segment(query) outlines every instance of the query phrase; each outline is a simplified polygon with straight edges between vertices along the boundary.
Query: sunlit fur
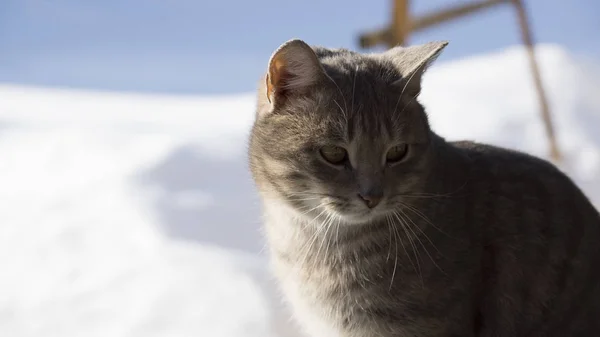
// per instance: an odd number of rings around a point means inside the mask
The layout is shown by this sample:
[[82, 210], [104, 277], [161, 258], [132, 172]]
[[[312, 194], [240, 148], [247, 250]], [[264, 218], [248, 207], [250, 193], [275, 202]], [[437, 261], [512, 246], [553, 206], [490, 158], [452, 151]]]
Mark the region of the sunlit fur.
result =
[[[290, 104], [279, 109], [274, 115], [257, 121], [253, 143], [263, 151], [260, 157], [253, 157], [253, 166], [263, 175], [277, 197], [284, 199], [298, 209], [317, 208], [306, 213], [305, 217], [311, 217], [323, 210], [341, 217], [345, 223], [363, 223], [384, 218], [395, 207], [402, 194], [423, 189], [423, 177], [427, 176], [430, 165], [432, 149], [426, 116], [414, 97], [403, 96], [404, 83], [396, 83], [401, 77], [391, 64], [385, 64], [374, 58], [361, 57], [349, 51], [339, 50], [335, 52], [316, 49], [329, 76], [308, 95], [292, 98]], [[358, 184], [362, 182], [381, 184], [384, 189], [384, 200], [376, 207], [370, 210], [358, 196]], [[350, 165], [341, 168], [330, 165], [319, 155], [319, 148], [331, 144], [340, 146], [348, 150]], [[396, 144], [409, 144], [409, 154], [402, 162], [387, 166], [385, 159], [387, 151]], [[279, 169], [271, 171], [265, 161]]]
[[[290, 66], [310, 67], [311, 71], [294, 71], [294, 77], [310, 72], [312, 80], [296, 78], [269, 100], [263, 84], [259, 89], [257, 111], [249, 146], [250, 168], [263, 202], [264, 220], [273, 269], [299, 323], [313, 337], [463, 336], [553, 336], [592, 336], [600, 332], [600, 215], [570, 179], [546, 161], [521, 153], [470, 142], [448, 143], [430, 129], [425, 111], [418, 101], [421, 72], [404, 73], [416, 63], [424, 69], [437, 54], [428, 53], [429, 48], [386, 56], [312, 47], [309, 51], [301, 42], [279, 48], [294, 56]], [[325, 145], [341, 146], [349, 152], [349, 162], [341, 167], [325, 161], [318, 150]], [[376, 207], [369, 208], [358, 195], [365, 186], [381, 186], [384, 197]], [[386, 151], [398, 144], [408, 144], [408, 153], [399, 163], [386, 164]], [[310, 64], [313, 51], [319, 63]], [[323, 77], [314, 77], [321, 69]]]

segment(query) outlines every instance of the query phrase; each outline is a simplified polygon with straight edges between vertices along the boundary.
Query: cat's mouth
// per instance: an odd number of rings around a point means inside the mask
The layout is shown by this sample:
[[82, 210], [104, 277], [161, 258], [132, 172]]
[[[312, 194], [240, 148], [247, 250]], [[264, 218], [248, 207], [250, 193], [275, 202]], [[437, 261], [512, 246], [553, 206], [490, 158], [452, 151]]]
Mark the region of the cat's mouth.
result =
[[360, 204], [328, 202], [325, 208], [328, 212], [338, 217], [345, 223], [355, 225], [367, 224], [385, 218], [386, 214], [387, 214], [385, 205], [379, 205], [373, 208], [369, 208]]

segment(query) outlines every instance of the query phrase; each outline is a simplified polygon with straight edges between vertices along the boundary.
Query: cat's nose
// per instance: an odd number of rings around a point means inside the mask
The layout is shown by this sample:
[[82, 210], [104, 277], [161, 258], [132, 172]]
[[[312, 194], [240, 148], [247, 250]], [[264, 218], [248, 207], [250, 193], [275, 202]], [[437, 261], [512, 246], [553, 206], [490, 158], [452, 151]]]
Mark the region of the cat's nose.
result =
[[373, 208], [377, 206], [383, 198], [383, 194], [381, 193], [359, 193], [358, 195], [360, 199], [362, 199], [369, 208]]

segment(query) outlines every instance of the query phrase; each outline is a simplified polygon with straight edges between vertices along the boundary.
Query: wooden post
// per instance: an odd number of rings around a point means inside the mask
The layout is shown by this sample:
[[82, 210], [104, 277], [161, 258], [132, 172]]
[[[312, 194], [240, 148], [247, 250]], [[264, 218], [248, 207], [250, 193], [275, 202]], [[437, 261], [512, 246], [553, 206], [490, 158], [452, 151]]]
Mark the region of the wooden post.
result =
[[548, 103], [543, 87], [540, 73], [535, 55], [533, 40], [524, 6], [521, 0], [512, 0], [513, 3], [517, 10], [519, 23], [521, 30], [522, 38], [527, 50], [528, 58], [533, 77], [535, 87], [540, 104], [541, 111], [541, 115], [549, 142], [550, 150], [550, 155], [553, 160], [558, 162], [562, 159], [558, 147]]
[[434, 12], [417, 18], [411, 17], [409, 10], [409, 0], [392, 0], [392, 19], [388, 27], [372, 32], [360, 35], [359, 45], [363, 48], [368, 48], [380, 44], [385, 44], [388, 48], [405, 44], [410, 34], [424, 29], [486, 9], [499, 4], [510, 3], [516, 8], [523, 41], [527, 50], [529, 62], [541, 109], [541, 116], [549, 142], [550, 156], [555, 162], [560, 162], [562, 158], [554, 130], [548, 102], [544, 90], [539, 70], [535, 56], [534, 46], [525, 9], [522, 0], [474, 0], [459, 5]]
[[391, 31], [389, 35], [390, 39], [387, 43], [389, 48], [399, 45], [404, 45], [410, 32], [410, 28], [411, 20], [409, 16], [409, 0], [395, 0], [393, 9], [392, 18]]
[[512, 0], [481, 0], [477, 1], [473, 1], [448, 8], [422, 16], [411, 21], [410, 31], [414, 32], [452, 20], [464, 17], [468, 15], [481, 12], [482, 10], [491, 8], [494, 6], [505, 3], [508, 3]]

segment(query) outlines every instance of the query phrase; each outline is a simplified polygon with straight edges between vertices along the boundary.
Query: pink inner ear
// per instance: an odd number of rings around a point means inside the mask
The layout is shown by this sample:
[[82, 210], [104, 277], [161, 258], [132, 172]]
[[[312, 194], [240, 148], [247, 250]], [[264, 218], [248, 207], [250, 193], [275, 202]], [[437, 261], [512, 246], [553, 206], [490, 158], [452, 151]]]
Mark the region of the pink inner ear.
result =
[[299, 42], [292, 42], [277, 51], [270, 61], [266, 82], [267, 96], [268, 101], [272, 103], [277, 96], [292, 92], [301, 94], [306, 92], [306, 90], [318, 80], [321, 69], [319, 62], [313, 50], [308, 46]]
[[267, 97], [270, 103], [272, 100], [272, 95], [274, 95], [276, 90], [281, 89], [283, 85], [282, 82], [285, 76], [283, 69], [285, 65], [283, 60], [279, 59], [274, 59], [271, 63], [266, 79], [267, 91]]
[[274, 88], [272, 84], [271, 83], [270, 76], [268, 73], [265, 78], [266, 92], [267, 99], [269, 103], [272, 103], [272, 101], [271, 97], [273, 93]]

